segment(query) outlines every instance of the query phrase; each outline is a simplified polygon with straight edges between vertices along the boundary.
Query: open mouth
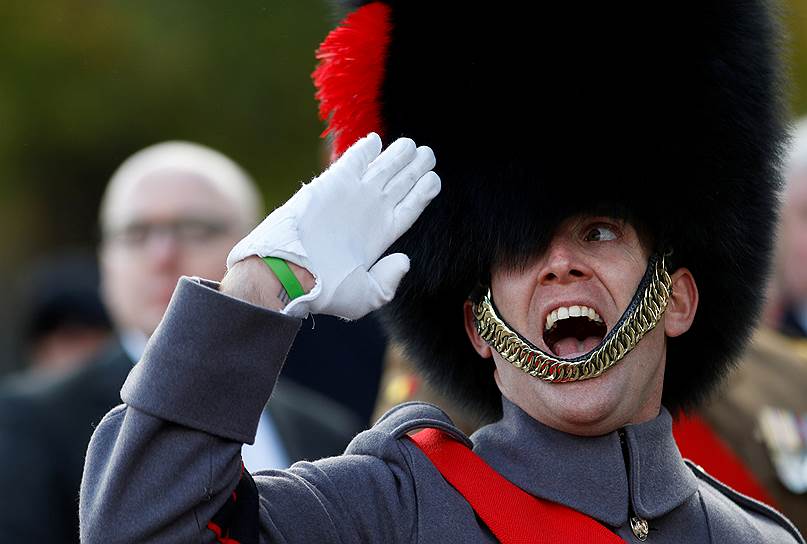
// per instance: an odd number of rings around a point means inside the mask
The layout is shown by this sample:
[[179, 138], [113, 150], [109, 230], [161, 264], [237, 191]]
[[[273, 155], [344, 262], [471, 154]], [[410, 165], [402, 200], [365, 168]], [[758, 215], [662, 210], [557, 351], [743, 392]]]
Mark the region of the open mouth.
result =
[[548, 313], [546, 320], [543, 336], [544, 343], [555, 356], [567, 359], [576, 357], [589, 352], [598, 346], [607, 334], [607, 325], [598, 313], [592, 308], [582, 305], [576, 305], [568, 307], [563, 306], [555, 309]]
[[548, 314], [542, 339], [552, 354], [532, 344], [500, 318], [493, 302], [490, 287], [473, 306], [477, 334], [506, 361], [533, 377], [549, 382], [558, 383], [585, 380], [598, 377], [622, 360], [660, 321], [668, 305], [672, 281], [667, 271], [664, 255], [654, 254], [650, 259], [645, 273], [628, 307], [611, 330], [594, 309], [583, 306], [557, 308]]

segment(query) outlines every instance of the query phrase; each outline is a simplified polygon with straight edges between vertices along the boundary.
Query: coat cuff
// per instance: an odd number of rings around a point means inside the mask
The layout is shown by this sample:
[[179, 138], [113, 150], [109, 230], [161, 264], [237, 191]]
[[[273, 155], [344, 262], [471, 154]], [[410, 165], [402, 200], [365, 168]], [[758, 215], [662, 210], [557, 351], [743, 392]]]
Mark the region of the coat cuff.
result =
[[162, 322], [150, 339], [142, 359], [133, 368], [121, 390], [121, 398], [127, 405], [156, 417], [225, 438], [248, 443], [253, 443], [260, 414], [270, 396], [301, 321], [219, 293], [215, 282], [183, 277], [179, 282]]

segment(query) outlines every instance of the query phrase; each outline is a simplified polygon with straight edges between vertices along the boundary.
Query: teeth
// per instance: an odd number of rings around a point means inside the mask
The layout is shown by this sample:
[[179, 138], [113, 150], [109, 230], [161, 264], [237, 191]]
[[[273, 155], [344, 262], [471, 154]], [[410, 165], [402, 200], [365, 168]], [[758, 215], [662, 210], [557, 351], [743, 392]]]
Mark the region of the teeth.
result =
[[602, 322], [603, 320], [595, 310], [586, 306], [578, 305], [568, 307], [559, 307], [548, 314], [546, 320], [545, 330], [549, 330], [557, 321], [567, 319], [570, 317], [587, 317], [593, 321]]

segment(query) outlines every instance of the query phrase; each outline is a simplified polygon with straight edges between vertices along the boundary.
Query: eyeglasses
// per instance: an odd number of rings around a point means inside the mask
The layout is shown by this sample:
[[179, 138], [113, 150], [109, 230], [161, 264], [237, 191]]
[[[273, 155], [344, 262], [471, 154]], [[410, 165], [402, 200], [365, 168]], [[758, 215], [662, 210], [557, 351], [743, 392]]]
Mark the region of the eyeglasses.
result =
[[106, 241], [130, 248], [139, 248], [145, 246], [149, 241], [161, 236], [168, 236], [181, 245], [190, 245], [204, 243], [229, 232], [232, 227], [227, 222], [195, 218], [185, 218], [172, 221], [155, 223], [143, 222], [134, 222], [125, 226], [105, 233], [103, 237]]

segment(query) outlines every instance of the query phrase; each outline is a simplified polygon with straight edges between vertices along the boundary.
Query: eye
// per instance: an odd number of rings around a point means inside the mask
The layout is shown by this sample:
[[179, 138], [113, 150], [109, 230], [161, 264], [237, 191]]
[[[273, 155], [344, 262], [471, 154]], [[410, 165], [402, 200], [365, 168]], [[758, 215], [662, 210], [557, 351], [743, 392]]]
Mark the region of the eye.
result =
[[194, 219], [184, 219], [176, 222], [173, 226], [176, 235], [181, 241], [194, 242], [207, 241], [216, 236], [226, 231], [226, 225], [220, 223]]
[[588, 228], [584, 237], [584, 241], [594, 242], [615, 240], [618, 236], [616, 228], [612, 226], [603, 224], [597, 224]]
[[114, 233], [113, 238], [127, 245], [135, 245], [142, 244], [148, 238], [150, 230], [150, 226], [146, 224], [136, 223], [128, 225]]

